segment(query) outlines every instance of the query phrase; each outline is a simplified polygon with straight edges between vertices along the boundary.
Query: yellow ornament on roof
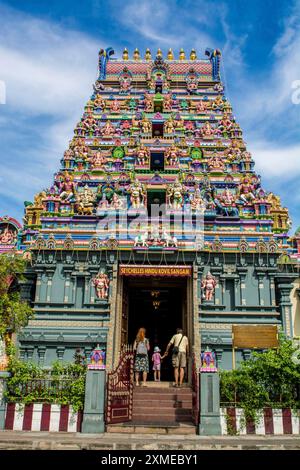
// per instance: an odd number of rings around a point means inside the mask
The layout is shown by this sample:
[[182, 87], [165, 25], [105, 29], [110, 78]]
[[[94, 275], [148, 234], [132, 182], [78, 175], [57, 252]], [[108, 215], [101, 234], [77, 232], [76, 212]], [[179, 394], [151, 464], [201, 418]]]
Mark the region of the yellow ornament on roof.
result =
[[190, 60], [196, 60], [197, 58], [197, 57], [195, 49], [192, 49], [190, 55]]
[[133, 59], [135, 60], [139, 60], [140, 58], [140, 54], [138, 49], [136, 48], [134, 51], [133, 55]]
[[151, 52], [149, 48], [147, 48], [146, 51], [145, 56], [145, 60], [151, 60]]
[[126, 47], [123, 52], [122, 58], [124, 59], [122, 60], [128, 60], [129, 56], [128, 55], [128, 51]]
[[179, 56], [179, 60], [185, 60], [185, 53], [183, 48], [181, 48], [180, 51]]
[[159, 48], [157, 52], [157, 56], [162, 57], [162, 52], [160, 48]]
[[174, 60], [174, 57], [172, 49], [170, 48], [167, 55], [167, 59], [170, 60]]

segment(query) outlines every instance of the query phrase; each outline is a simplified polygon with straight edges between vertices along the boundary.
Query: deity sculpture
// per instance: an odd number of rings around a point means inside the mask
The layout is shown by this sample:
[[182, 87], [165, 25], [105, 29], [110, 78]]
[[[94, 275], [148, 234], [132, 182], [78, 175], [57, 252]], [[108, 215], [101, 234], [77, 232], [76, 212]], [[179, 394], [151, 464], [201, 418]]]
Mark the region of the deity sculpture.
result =
[[97, 122], [92, 116], [88, 116], [83, 120], [82, 125], [83, 129], [87, 134], [90, 133], [95, 133], [95, 132], [97, 128]]
[[59, 195], [61, 199], [69, 202], [74, 196], [75, 192], [75, 185], [74, 185], [72, 176], [67, 173], [65, 173], [63, 177], [63, 181], [59, 183]]
[[178, 156], [178, 149], [173, 145], [166, 150], [165, 154], [167, 161], [170, 166], [177, 166], [179, 161]]
[[149, 120], [149, 119], [144, 116], [141, 122], [142, 133], [143, 132], [145, 134], [150, 133], [152, 129], [152, 126]]
[[203, 211], [205, 207], [204, 201], [203, 200], [201, 196], [201, 193], [199, 188], [196, 188], [190, 199], [191, 209], [194, 211]]
[[171, 111], [172, 109], [172, 94], [168, 93], [170, 94], [168, 94], [164, 96], [164, 100], [163, 105], [164, 111]]
[[77, 210], [79, 214], [86, 215], [91, 215], [93, 211], [94, 203], [95, 199], [95, 195], [92, 189], [85, 185], [82, 192], [78, 192], [77, 195], [76, 199], [77, 203]]
[[196, 112], [198, 113], [202, 113], [206, 111], [207, 109], [207, 105], [205, 101], [201, 100], [197, 102], [196, 108]]
[[219, 124], [218, 128], [220, 132], [224, 135], [225, 135], [232, 129], [233, 125], [233, 123], [229, 117], [227, 113], [224, 113], [223, 117]]
[[125, 74], [121, 75], [119, 80], [120, 84], [120, 92], [124, 94], [127, 93], [129, 93], [131, 89], [131, 78], [129, 75]]
[[107, 162], [107, 158], [106, 157], [101, 150], [98, 150], [93, 156], [91, 159], [91, 168], [94, 169], [102, 168]]
[[250, 178], [246, 175], [242, 180], [239, 187], [240, 197], [241, 200], [246, 204], [250, 203], [255, 199], [254, 190], [255, 190], [254, 186], [251, 182]]
[[275, 209], [281, 209], [281, 202], [280, 197], [275, 195], [275, 194], [271, 192], [267, 196], [267, 201], [271, 204], [271, 208], [274, 210]]
[[88, 156], [88, 148], [85, 144], [85, 139], [83, 138], [78, 138], [80, 139], [76, 139], [73, 143], [73, 140], [70, 145], [74, 152], [75, 158], [77, 160], [79, 159], [86, 160]]
[[202, 127], [200, 130], [200, 133], [204, 138], [209, 137], [213, 137], [215, 133], [215, 131], [211, 126], [209, 122], [206, 122]]
[[118, 100], [114, 99], [111, 104], [110, 107], [110, 111], [113, 113], [119, 113], [120, 111], [120, 105]]
[[173, 134], [174, 130], [174, 122], [172, 118], [170, 117], [166, 122], [165, 120], [164, 127], [164, 132], [167, 134]]
[[145, 93], [144, 105], [144, 109], [146, 112], [150, 112], [153, 111], [153, 99], [151, 95], [147, 93], [146, 95]]
[[204, 291], [203, 298], [204, 299], [207, 301], [211, 301], [213, 297], [215, 290], [216, 285], [217, 285], [216, 279], [209, 271], [204, 279], [203, 277], [203, 279], [201, 285], [201, 289], [205, 290]]
[[132, 120], [131, 127], [135, 129], [139, 129], [140, 121], [134, 116], [133, 115]]
[[174, 236], [172, 236], [164, 230], [162, 236], [162, 240], [166, 248], [167, 247], [173, 247], [177, 248], [178, 246], [178, 242], [176, 237]]
[[94, 102], [94, 108], [97, 109], [101, 109], [101, 111], [104, 111], [106, 107], [106, 103], [104, 99], [103, 99], [101, 95], [96, 95]]
[[209, 171], [224, 171], [225, 165], [224, 161], [222, 159], [219, 155], [215, 154], [209, 159], [208, 163], [208, 167]]
[[130, 186], [129, 188], [130, 198], [132, 208], [136, 208], [137, 209], [144, 205], [145, 197], [145, 191], [142, 184], [137, 180], [135, 180]]
[[120, 196], [115, 192], [113, 195], [111, 203], [111, 206], [116, 210], [124, 209], [124, 202]]
[[114, 135], [115, 131], [115, 129], [113, 125], [112, 125], [110, 120], [109, 119], [101, 129], [100, 131], [103, 136], [110, 136]]
[[11, 244], [14, 243], [16, 237], [16, 233], [15, 235], [12, 230], [10, 230], [8, 225], [4, 228], [3, 232], [0, 233], [0, 244], [5, 245]]
[[169, 187], [167, 191], [167, 195], [170, 207], [175, 210], [181, 209], [183, 205], [183, 189], [182, 184], [178, 181], [180, 180], [176, 180], [176, 182]]
[[223, 99], [222, 99], [221, 95], [218, 95], [214, 101], [212, 103], [212, 109], [215, 110], [222, 110], [224, 105]]
[[150, 155], [149, 149], [147, 148], [143, 145], [141, 145], [137, 150], [137, 162], [139, 165], [143, 165], [143, 166], [148, 164]]
[[109, 288], [109, 284], [110, 282], [108, 276], [104, 272], [100, 272], [92, 281], [95, 288], [95, 290], [97, 298], [102, 299], [106, 299], [108, 296]]
[[200, 372], [217, 372], [216, 362], [216, 358], [215, 353], [208, 348], [207, 347], [205, 351], [201, 353], [201, 363]]

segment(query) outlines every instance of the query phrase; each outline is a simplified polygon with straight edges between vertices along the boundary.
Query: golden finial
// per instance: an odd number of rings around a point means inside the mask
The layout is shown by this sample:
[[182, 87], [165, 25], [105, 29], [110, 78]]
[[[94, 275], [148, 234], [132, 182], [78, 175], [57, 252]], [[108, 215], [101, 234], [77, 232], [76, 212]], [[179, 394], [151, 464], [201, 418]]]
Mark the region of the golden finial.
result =
[[140, 54], [138, 49], [136, 48], [134, 51], [133, 55], [133, 59], [135, 60], [139, 60], [140, 58]]
[[196, 52], [195, 49], [192, 49], [190, 53], [190, 60], [196, 60], [197, 58]]
[[123, 59], [124, 60], [128, 60], [129, 56], [128, 58], [128, 51], [126, 47], [123, 52], [123, 57], [122, 55]]
[[170, 60], [174, 60], [174, 57], [172, 49], [170, 48], [168, 52], [167, 59]]
[[183, 48], [181, 48], [180, 51], [179, 56], [179, 60], [185, 60], [185, 53]]
[[162, 52], [160, 48], [157, 50], [157, 56], [162, 57]]
[[145, 60], [151, 60], [151, 52], [149, 48], [147, 48], [146, 51], [145, 56]]

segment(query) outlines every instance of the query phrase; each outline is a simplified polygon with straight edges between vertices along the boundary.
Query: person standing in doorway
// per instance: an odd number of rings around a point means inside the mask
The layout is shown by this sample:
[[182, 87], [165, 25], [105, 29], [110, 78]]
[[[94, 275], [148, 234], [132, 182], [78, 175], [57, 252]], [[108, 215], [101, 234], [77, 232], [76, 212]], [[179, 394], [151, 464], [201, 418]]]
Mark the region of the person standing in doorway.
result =
[[153, 367], [154, 375], [154, 381], [160, 381], [161, 375], [161, 363], [162, 357], [160, 353], [161, 352], [160, 348], [156, 346], [154, 349], [154, 352], [152, 356]]
[[173, 345], [172, 356], [172, 365], [174, 369], [174, 378], [175, 380], [174, 387], [182, 386], [183, 381], [185, 372], [185, 369], [187, 365], [187, 357], [189, 354], [189, 347], [188, 338], [183, 334], [183, 330], [181, 328], [177, 328], [176, 333], [171, 339], [167, 346], [166, 350], [163, 356], [163, 358], [168, 355], [169, 350]]
[[140, 328], [138, 331], [133, 347], [133, 349], [135, 352], [135, 361], [134, 366], [135, 376], [135, 380], [137, 387], [139, 384], [139, 378], [141, 372], [143, 379], [142, 385], [146, 385], [147, 375], [149, 371], [149, 365], [148, 352], [150, 348], [149, 341], [145, 336], [146, 332], [145, 328]]

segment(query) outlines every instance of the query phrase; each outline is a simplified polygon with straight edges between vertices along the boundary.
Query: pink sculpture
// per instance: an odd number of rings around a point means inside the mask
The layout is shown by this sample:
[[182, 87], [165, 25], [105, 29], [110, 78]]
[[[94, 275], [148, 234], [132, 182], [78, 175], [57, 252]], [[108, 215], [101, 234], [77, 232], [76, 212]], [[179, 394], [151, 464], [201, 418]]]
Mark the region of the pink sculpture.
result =
[[109, 286], [109, 282], [110, 282], [108, 277], [105, 273], [101, 272], [100, 272], [92, 281], [95, 288], [97, 298], [102, 299], [106, 299], [108, 296]]
[[202, 280], [201, 287], [204, 291], [204, 296], [203, 296], [206, 301], [211, 301], [213, 297], [215, 291], [216, 283], [217, 285], [216, 278], [209, 272], [208, 272], [205, 278]]

